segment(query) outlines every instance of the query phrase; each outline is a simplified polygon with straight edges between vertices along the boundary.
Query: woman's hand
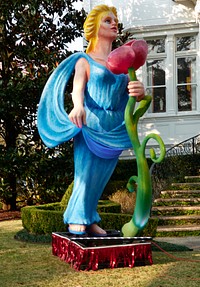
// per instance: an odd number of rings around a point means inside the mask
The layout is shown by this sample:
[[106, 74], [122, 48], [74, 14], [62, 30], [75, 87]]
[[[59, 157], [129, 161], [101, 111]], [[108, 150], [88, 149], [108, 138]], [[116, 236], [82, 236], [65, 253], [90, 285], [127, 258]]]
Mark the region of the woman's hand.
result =
[[69, 118], [71, 122], [75, 124], [78, 128], [82, 128], [83, 123], [85, 126], [86, 124], [86, 113], [84, 108], [82, 104], [75, 106], [74, 107], [69, 114]]
[[141, 101], [144, 97], [145, 93], [143, 83], [139, 81], [130, 81], [128, 84], [128, 90], [129, 96], [132, 96], [137, 98], [137, 102]]

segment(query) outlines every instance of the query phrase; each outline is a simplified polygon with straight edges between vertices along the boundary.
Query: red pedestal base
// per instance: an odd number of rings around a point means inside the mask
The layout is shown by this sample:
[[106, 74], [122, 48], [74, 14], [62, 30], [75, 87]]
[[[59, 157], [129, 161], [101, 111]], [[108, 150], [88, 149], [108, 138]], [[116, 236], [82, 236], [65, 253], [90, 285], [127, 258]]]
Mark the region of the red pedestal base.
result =
[[97, 270], [101, 268], [131, 267], [137, 266], [141, 266], [153, 263], [152, 258], [151, 242], [151, 238], [147, 237], [104, 237], [73, 237], [69, 233], [65, 232], [56, 233], [52, 233], [52, 251], [53, 255], [57, 256], [66, 262], [71, 264], [71, 266], [77, 270]]

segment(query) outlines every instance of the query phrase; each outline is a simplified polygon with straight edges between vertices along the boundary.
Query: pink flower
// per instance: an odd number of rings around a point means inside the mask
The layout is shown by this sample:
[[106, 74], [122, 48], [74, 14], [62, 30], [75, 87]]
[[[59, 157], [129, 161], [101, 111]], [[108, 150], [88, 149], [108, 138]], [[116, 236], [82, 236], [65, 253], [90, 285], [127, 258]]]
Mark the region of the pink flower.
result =
[[146, 41], [142, 40], [132, 40], [118, 48], [114, 50], [109, 54], [107, 64], [107, 68], [116, 74], [120, 74], [122, 73], [127, 74], [128, 72], [128, 68], [133, 68], [136, 70], [140, 67], [145, 63], [148, 51], [148, 47]]

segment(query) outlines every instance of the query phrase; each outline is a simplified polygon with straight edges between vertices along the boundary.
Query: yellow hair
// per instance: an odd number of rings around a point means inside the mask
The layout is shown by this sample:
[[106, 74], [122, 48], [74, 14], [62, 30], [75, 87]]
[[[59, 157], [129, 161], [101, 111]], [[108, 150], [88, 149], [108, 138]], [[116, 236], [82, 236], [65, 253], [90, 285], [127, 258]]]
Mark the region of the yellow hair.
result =
[[84, 27], [83, 25], [84, 30], [84, 34], [87, 41], [89, 42], [86, 51], [86, 53], [88, 53], [94, 50], [97, 43], [98, 37], [98, 32], [100, 25], [100, 20], [109, 13], [112, 12], [117, 18], [117, 11], [115, 7], [110, 7], [106, 5], [99, 5], [95, 7], [94, 7], [88, 15], [84, 23]]

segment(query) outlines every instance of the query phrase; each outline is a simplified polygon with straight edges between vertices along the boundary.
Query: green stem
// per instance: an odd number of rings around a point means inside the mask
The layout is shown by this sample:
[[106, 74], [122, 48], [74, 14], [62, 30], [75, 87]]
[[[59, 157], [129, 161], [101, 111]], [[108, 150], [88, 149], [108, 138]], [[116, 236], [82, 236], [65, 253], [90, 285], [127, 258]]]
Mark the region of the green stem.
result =
[[[125, 113], [125, 122], [127, 131], [132, 144], [136, 150], [140, 145], [138, 137], [137, 128], [137, 121], [134, 121], [133, 114], [135, 108], [136, 102], [136, 98], [131, 96], [130, 95], [128, 102], [126, 106]], [[136, 73], [134, 68], [129, 68], [128, 71], [130, 80], [133, 81], [137, 81]]]
[[[122, 228], [122, 232], [124, 236], [135, 236], [139, 231], [143, 229], [148, 221], [150, 214], [151, 205], [152, 197], [152, 189], [151, 178], [148, 165], [147, 160], [145, 156], [145, 150], [146, 144], [150, 137], [146, 137], [141, 145], [139, 141], [137, 129], [137, 125], [140, 117], [145, 113], [149, 106], [151, 102], [151, 97], [146, 95], [139, 105], [135, 112], [134, 112], [136, 101], [135, 97], [129, 97], [129, 99], [125, 111], [125, 123], [127, 131], [135, 153], [137, 165], [138, 177], [131, 177], [129, 184], [129, 189], [133, 191], [133, 178], [137, 183], [137, 187], [136, 202], [135, 206], [134, 213], [130, 222], [126, 223]], [[128, 69], [130, 80], [135, 82], [137, 79], [136, 74], [134, 68], [130, 68]], [[155, 139], [160, 143], [160, 147], [164, 146], [162, 141], [158, 135], [151, 134], [151, 138]], [[159, 160], [164, 159], [165, 148], [161, 149], [162, 155]], [[155, 156], [152, 151], [153, 159], [155, 162]]]
[[137, 81], [137, 78], [135, 70], [133, 67], [130, 67], [128, 70], [130, 80], [133, 81]]

